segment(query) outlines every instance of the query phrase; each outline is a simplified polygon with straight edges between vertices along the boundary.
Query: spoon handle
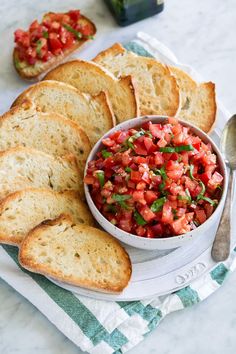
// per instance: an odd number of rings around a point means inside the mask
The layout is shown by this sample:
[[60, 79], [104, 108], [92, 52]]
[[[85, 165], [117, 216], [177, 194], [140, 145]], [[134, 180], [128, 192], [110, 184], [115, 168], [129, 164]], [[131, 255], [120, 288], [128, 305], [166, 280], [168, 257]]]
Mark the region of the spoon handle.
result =
[[230, 169], [228, 188], [226, 199], [223, 211], [218, 229], [216, 233], [215, 238], [213, 245], [211, 254], [214, 261], [218, 262], [226, 260], [228, 258], [230, 251], [230, 244], [231, 224], [230, 220], [231, 208], [231, 197], [233, 182], [233, 176], [232, 169]]

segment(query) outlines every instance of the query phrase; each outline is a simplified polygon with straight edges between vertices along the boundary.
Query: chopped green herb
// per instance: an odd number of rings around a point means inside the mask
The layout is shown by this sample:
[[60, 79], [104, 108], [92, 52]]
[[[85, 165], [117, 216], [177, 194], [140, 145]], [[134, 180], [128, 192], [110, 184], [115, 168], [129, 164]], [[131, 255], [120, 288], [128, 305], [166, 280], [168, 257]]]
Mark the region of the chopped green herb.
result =
[[213, 206], [217, 205], [218, 203], [218, 202], [207, 197], [203, 196], [201, 196], [199, 200], [203, 200], [207, 202]]
[[189, 169], [189, 173], [191, 180], [194, 180], [193, 172], [194, 168], [194, 165], [190, 164]]
[[117, 210], [115, 206], [112, 204], [107, 204], [106, 209], [107, 207], [107, 211], [113, 214], [116, 214]]
[[184, 146], [168, 147], [160, 147], [159, 151], [161, 152], [170, 153], [185, 151], [193, 151], [194, 149], [195, 148], [191, 145], [182, 145]]
[[21, 64], [19, 60], [15, 58], [14, 61], [15, 66], [18, 70], [21, 69]]
[[144, 134], [149, 136], [150, 138], [154, 138], [153, 137], [150, 131], [148, 130], [144, 130], [142, 127], [141, 130]]
[[134, 219], [136, 220], [137, 224], [142, 226], [147, 224], [147, 223], [143, 218], [138, 212], [136, 209], [134, 212]]
[[177, 220], [178, 218], [177, 214], [177, 210], [176, 209], [172, 209], [172, 213], [174, 217], [174, 220]]
[[127, 142], [127, 146], [132, 149], [134, 150], [135, 147], [134, 146], [132, 142], [131, 141], [130, 142], [128, 138]]
[[153, 212], [156, 212], [161, 211], [161, 210], [163, 206], [166, 201], [166, 197], [161, 197], [163, 198], [156, 199], [152, 204], [150, 208]]
[[101, 151], [101, 153], [103, 158], [107, 158], [113, 155], [111, 152], [109, 152], [105, 149]]
[[127, 209], [129, 208], [127, 204], [126, 205], [125, 201], [130, 199], [131, 197], [131, 195], [125, 195], [113, 194], [112, 197], [112, 199], [116, 201], [122, 208]]
[[98, 172], [96, 174], [98, 178], [100, 185], [102, 188], [104, 186], [105, 182], [104, 172], [102, 171]]
[[48, 39], [49, 37], [49, 35], [47, 31], [43, 31], [43, 34], [42, 34], [44, 38]]
[[200, 180], [199, 183], [202, 188], [201, 192], [199, 193], [197, 197], [197, 201], [199, 201], [204, 196], [206, 189], [206, 188], [203, 182]]
[[62, 24], [63, 27], [68, 31], [75, 35], [76, 39], [80, 40], [83, 36], [82, 33], [76, 30], [69, 25], [67, 24]]
[[192, 201], [191, 196], [188, 189], [185, 190], [186, 195], [178, 195], [177, 198], [179, 200], [187, 200], [189, 204], [190, 203], [191, 205]]
[[36, 52], [39, 56], [41, 53], [42, 45], [42, 41], [40, 40], [39, 39], [36, 43]]
[[129, 173], [133, 170], [129, 167], [125, 167], [125, 171], [128, 173]]
[[165, 171], [165, 168], [163, 167], [160, 168], [162, 169], [155, 169], [153, 172], [158, 175], [162, 175], [161, 176], [164, 182], [167, 178], [167, 175]]

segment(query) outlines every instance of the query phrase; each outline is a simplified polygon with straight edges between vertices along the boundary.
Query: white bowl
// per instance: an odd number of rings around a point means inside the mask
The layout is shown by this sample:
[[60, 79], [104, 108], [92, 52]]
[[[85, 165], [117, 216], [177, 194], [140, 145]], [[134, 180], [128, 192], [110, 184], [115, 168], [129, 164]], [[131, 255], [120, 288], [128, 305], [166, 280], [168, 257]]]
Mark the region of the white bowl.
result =
[[[86, 199], [91, 212], [96, 220], [101, 226], [105, 230], [119, 240], [131, 246], [142, 249], [150, 250], [161, 249], [159, 250], [177, 248], [197, 237], [201, 233], [205, 233], [207, 238], [215, 234], [223, 208], [227, 189], [227, 172], [225, 163], [221, 153], [211, 138], [198, 128], [191, 124], [190, 123], [179, 120], [181, 124], [191, 128], [192, 132], [201, 138], [206, 143], [210, 142], [217, 157], [221, 172], [224, 178], [223, 188], [221, 200], [213, 213], [205, 222], [195, 229], [185, 234], [166, 238], [146, 238], [131, 234], [122, 230], [111, 223], [102, 215], [95, 205], [92, 199], [87, 185], [84, 186]], [[166, 121], [167, 117], [159, 116], [143, 116], [126, 121], [116, 126], [106, 133], [96, 144], [91, 151], [86, 163], [85, 174], [86, 174], [88, 163], [92, 160], [96, 159], [96, 154], [102, 149], [102, 140], [118, 130], [127, 130], [131, 128], [134, 128], [148, 121], [155, 123], [160, 123]]]

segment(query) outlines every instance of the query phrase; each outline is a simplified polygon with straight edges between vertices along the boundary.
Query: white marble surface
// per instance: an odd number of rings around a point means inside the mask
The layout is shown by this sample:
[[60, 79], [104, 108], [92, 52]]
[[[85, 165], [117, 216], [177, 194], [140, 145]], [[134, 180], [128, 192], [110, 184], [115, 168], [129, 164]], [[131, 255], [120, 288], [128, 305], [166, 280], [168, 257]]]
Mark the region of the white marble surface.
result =
[[[1, 34], [0, 41], [1, 54], [0, 59], [0, 112], [6, 110], [16, 95], [24, 86], [21, 80], [17, 78], [9, 62], [12, 45], [12, 34], [15, 28], [29, 24], [31, 20], [49, 10], [63, 10], [79, 7], [96, 22], [98, 29], [98, 35], [95, 43], [81, 53], [82, 58], [90, 58], [98, 50], [104, 48], [115, 41], [128, 41], [134, 37], [137, 31], [142, 30], [154, 35], [169, 46], [180, 60], [193, 66], [202, 74], [205, 79], [214, 81], [217, 86], [217, 94], [231, 113], [236, 111], [236, 92], [235, 88], [236, 76], [235, 64], [236, 60], [236, 0], [167, 0], [164, 12], [159, 15], [125, 28], [119, 28], [107, 10], [102, 0], [68, 0], [64, 2], [57, 0], [46, 1], [14, 0], [1, 0], [0, 5], [1, 20], [0, 25]], [[236, 307], [235, 303], [236, 293], [236, 272], [226, 282], [222, 288], [204, 302], [184, 311], [170, 315], [161, 323], [159, 327], [134, 349], [129, 353], [162, 354], [198, 354], [235, 354], [236, 340], [235, 334], [236, 326]], [[82, 353], [69, 341], [44, 317], [29, 303], [0, 279], [0, 354], [77, 354]]]

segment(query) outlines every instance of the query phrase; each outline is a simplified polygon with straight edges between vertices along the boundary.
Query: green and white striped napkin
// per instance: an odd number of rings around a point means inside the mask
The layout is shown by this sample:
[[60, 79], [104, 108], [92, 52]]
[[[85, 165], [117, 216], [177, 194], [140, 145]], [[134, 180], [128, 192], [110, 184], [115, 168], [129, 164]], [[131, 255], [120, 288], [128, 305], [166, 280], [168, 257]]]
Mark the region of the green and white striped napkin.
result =
[[[236, 268], [236, 247], [231, 253], [229, 258], [226, 262], [218, 264], [215, 269], [194, 281], [191, 285], [184, 288], [163, 298], [153, 298], [148, 300], [128, 302], [107, 302], [76, 295], [59, 287], [42, 276], [27, 271], [21, 268], [17, 260], [17, 249], [12, 246], [1, 246], [0, 251], [0, 277], [26, 298], [36, 307], [67, 337], [84, 351], [94, 354], [124, 353], [132, 348], [144, 339], [151, 331], [155, 329], [163, 318], [170, 313], [193, 305], [205, 299], [222, 285], [227, 275]], [[150, 55], [144, 48], [133, 41], [126, 47], [140, 55]]]

